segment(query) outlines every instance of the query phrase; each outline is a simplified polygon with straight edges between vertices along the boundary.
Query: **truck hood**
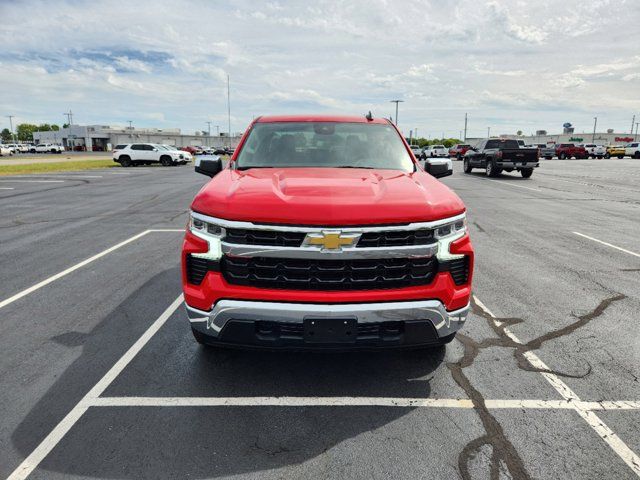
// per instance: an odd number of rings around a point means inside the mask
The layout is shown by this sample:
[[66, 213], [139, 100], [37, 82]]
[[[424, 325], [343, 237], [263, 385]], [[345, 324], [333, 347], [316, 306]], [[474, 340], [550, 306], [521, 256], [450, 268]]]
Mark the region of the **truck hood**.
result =
[[412, 222], [437, 220], [462, 213], [466, 210], [460, 198], [443, 184], [430, 175], [422, 171], [410, 173], [393, 170], [318, 168], [264, 168], [241, 171], [225, 169], [208, 182], [196, 196], [191, 206], [192, 210], [210, 216], [231, 220], [280, 224], [335, 226], [379, 224], [402, 224]]

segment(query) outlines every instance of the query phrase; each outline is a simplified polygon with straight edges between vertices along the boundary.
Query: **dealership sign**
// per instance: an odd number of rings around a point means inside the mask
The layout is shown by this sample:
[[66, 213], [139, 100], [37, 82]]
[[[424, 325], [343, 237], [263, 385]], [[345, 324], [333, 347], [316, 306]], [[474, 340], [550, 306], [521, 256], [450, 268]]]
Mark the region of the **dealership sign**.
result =
[[569, 141], [574, 142], [582, 142], [583, 140], [583, 138], [579, 137], [571, 137], [569, 140]]
[[621, 142], [628, 143], [633, 141], [635, 139], [632, 137], [615, 137], [614, 141], [617, 142]]

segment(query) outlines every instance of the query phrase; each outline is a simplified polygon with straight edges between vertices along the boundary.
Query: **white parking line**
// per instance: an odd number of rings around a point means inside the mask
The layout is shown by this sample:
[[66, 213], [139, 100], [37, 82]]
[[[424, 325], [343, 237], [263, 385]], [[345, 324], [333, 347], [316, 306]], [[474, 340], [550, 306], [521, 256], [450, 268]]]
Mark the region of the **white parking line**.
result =
[[[557, 375], [551, 373], [543, 372], [541, 374], [562, 397], [567, 401], [572, 403], [574, 409], [587, 423], [610, 447], [630, 468], [636, 475], [640, 477], [640, 457], [634, 452], [592, 411], [583, 407], [584, 402], [580, 400], [576, 393], [571, 390]], [[534, 368], [542, 370], [550, 370], [548, 366], [532, 351], [526, 351], [523, 355]], [[503, 323], [496, 319], [495, 315], [474, 295], [475, 301], [488, 315], [494, 319], [494, 323], [500, 328]], [[523, 344], [506, 326], [502, 329], [506, 335], [518, 344]]]
[[150, 233], [157, 232], [183, 232], [183, 230], [177, 229], [149, 229], [131, 237], [113, 246], [102, 251], [97, 254], [82, 261], [58, 273], [47, 278], [28, 288], [23, 290], [8, 298], [0, 302], [0, 309], [20, 299], [61, 278], [118, 249]]
[[60, 422], [35, 449], [12, 473], [7, 480], [22, 480], [27, 478], [31, 473], [59, 442], [88, 409], [87, 403], [102, 394], [118, 375], [131, 361], [183, 302], [183, 296], [179, 295], [174, 301], [153, 323], [145, 332], [113, 366], [102, 378], [68, 414]]
[[571, 233], [573, 233], [577, 235], [590, 240], [601, 244], [618, 250], [631, 255], [638, 257], [640, 257], [640, 253], [637, 253], [609, 243], [603, 241], [586, 235], [575, 231]]
[[[271, 406], [290, 407], [313, 406], [318, 407], [329, 406], [333, 407], [344, 406], [370, 406], [385, 407], [422, 408], [451, 408], [474, 409], [473, 401], [466, 399], [403, 398], [390, 397], [99, 397], [89, 400], [81, 406], [88, 407], [209, 407], [232, 406]], [[567, 400], [549, 400], [487, 399], [484, 404], [490, 409], [575, 409], [575, 402]], [[608, 401], [606, 402], [579, 402], [581, 408], [585, 410], [640, 410], [640, 402], [634, 401]]]
[[0, 187], [0, 190], [14, 190], [14, 187]]
[[530, 190], [542, 193], [540, 189], [518, 185], [513, 184], [508, 181], [504, 181], [502, 182], [498, 180], [490, 179], [484, 179], [488, 181], [497, 183], [504, 186], [508, 186]]

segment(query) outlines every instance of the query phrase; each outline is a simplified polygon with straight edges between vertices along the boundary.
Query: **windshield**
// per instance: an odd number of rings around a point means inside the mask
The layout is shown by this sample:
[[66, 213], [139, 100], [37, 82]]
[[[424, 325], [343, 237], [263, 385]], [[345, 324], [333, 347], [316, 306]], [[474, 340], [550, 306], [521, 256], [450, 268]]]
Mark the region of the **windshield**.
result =
[[515, 140], [509, 140], [500, 139], [496, 140], [488, 140], [485, 149], [510, 148], [515, 148], [515, 149], [519, 148], [519, 143]]
[[236, 162], [239, 169], [258, 168], [305, 167], [390, 169], [408, 171], [415, 171], [413, 162], [396, 130], [391, 125], [356, 123], [313, 122], [275, 122], [254, 124]]

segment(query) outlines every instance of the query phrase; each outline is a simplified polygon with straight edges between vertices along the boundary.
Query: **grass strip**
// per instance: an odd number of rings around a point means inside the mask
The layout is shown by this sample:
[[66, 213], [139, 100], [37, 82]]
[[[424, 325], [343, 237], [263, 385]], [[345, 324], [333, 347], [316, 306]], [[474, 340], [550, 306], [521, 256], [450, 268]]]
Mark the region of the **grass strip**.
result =
[[25, 174], [48, 173], [66, 171], [76, 171], [102, 168], [121, 167], [111, 159], [104, 160], [87, 160], [60, 162], [44, 163], [37, 163], [13, 165], [0, 165], [0, 176], [19, 175]]

